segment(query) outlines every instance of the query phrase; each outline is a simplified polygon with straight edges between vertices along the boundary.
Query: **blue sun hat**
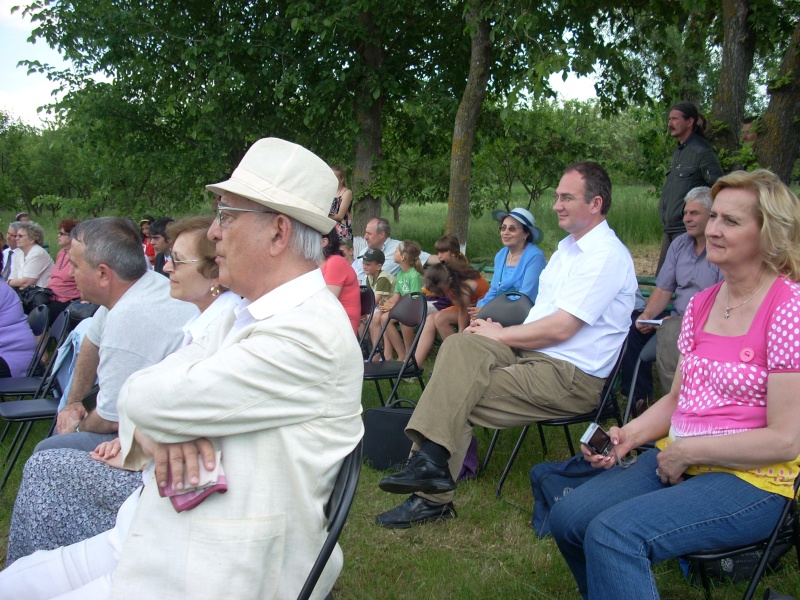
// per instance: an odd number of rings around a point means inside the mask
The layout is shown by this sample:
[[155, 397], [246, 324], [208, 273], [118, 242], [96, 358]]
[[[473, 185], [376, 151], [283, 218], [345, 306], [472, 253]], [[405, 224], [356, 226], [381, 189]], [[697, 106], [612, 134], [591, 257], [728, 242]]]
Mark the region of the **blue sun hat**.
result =
[[532, 214], [526, 209], [521, 207], [517, 207], [508, 212], [500, 210], [496, 210], [491, 213], [493, 218], [500, 223], [507, 217], [511, 217], [528, 228], [531, 232], [531, 242], [537, 245], [543, 240], [543, 234], [542, 230], [535, 226], [535, 220]]

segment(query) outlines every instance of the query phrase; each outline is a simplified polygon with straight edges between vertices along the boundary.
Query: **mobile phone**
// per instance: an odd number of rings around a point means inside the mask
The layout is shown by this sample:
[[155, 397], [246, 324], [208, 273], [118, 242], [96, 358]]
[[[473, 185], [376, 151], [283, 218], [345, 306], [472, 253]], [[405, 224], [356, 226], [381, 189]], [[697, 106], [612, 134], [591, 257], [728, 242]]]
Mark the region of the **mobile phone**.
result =
[[587, 430], [580, 439], [580, 443], [588, 448], [593, 454], [607, 456], [613, 452], [613, 445], [610, 436], [602, 428], [598, 423], [591, 423]]

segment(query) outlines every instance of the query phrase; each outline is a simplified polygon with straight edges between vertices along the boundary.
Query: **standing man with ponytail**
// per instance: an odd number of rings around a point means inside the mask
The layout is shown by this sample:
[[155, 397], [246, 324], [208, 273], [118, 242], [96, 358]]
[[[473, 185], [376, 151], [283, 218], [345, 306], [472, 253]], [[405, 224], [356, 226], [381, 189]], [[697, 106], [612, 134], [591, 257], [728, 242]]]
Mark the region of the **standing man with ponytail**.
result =
[[683, 222], [684, 199], [689, 190], [699, 186], [712, 186], [723, 173], [720, 162], [715, 150], [707, 140], [699, 123], [699, 113], [697, 107], [689, 102], [678, 102], [669, 112], [668, 129], [671, 136], [677, 139], [678, 145], [673, 154], [661, 195], [659, 209], [664, 233], [656, 273], [662, 268], [669, 246], [676, 237], [686, 232]]

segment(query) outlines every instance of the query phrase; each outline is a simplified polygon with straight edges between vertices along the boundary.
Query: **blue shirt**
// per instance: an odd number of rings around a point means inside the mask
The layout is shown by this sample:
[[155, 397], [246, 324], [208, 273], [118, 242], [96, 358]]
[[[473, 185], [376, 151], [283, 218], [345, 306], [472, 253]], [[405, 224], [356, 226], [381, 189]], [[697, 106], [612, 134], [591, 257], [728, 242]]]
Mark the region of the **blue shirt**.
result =
[[489, 290], [485, 296], [475, 305], [481, 308], [499, 294], [514, 291], [521, 292], [535, 302], [538, 294], [539, 284], [539, 277], [546, 265], [544, 254], [536, 245], [528, 243], [525, 247], [516, 266], [507, 266], [506, 262], [509, 252], [508, 248], [504, 247], [496, 254], [494, 264], [494, 272]]

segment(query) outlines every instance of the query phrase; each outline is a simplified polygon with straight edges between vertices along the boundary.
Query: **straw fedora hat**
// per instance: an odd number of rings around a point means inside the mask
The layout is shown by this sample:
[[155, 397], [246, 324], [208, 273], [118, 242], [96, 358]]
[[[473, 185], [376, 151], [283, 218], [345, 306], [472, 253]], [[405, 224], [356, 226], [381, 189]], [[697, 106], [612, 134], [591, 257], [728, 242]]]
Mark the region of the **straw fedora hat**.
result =
[[338, 180], [328, 165], [320, 158], [302, 146], [277, 138], [264, 138], [254, 142], [228, 180], [205, 186], [208, 190], [221, 195], [226, 192], [233, 193], [277, 211], [311, 227], [324, 234], [332, 230], [336, 222], [328, 217], [338, 186]]

